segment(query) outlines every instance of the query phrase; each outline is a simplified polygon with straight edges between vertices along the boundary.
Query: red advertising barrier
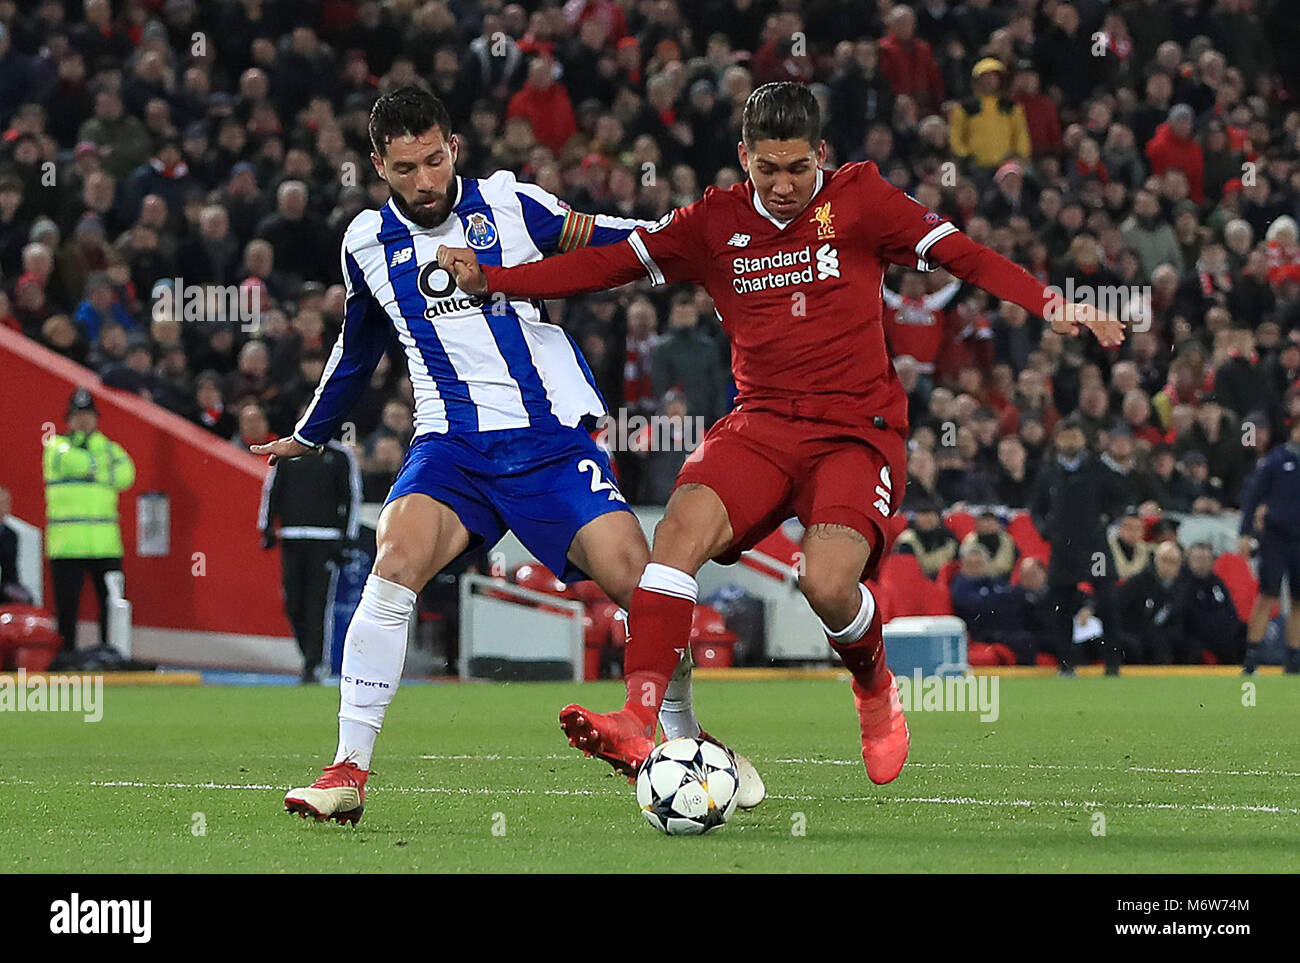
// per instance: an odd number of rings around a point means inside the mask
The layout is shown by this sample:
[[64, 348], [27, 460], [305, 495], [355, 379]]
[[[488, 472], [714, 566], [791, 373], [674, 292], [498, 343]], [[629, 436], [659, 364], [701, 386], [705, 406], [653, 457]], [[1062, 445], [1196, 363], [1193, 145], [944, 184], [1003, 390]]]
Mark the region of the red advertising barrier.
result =
[[[136, 465], [136, 482], [120, 499], [126, 594], [133, 604], [136, 627], [281, 638], [292, 647], [291, 632], [281, 606], [279, 550], [263, 551], [256, 525], [261, 488], [267, 468], [264, 462], [178, 416], [127, 392], [103, 386], [95, 374], [17, 333], [0, 326], [0, 418], [4, 442], [0, 455], [0, 484], [12, 491], [14, 516], [44, 528], [45, 513], [41, 444], [51, 433], [66, 430], [64, 417], [69, 397], [79, 386], [91, 390], [100, 413], [100, 430], [127, 450]], [[147, 492], [162, 492], [170, 502], [170, 543], [167, 555], [142, 558], [137, 551], [137, 496]], [[83, 597], [82, 619], [94, 618], [93, 594], [87, 584]], [[53, 604], [47, 565], [45, 599]]]

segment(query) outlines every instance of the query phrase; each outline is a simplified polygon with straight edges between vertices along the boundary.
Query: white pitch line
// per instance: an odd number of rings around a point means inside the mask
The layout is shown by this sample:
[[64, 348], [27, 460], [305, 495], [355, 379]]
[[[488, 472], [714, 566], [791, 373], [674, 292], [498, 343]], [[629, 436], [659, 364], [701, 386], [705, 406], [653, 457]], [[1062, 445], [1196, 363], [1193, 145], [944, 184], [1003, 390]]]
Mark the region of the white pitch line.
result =
[[[1294, 815], [1300, 813], [1300, 809], [1264, 805], [1159, 803], [1112, 803], [1096, 801], [1064, 800], [992, 800], [969, 797], [896, 797], [883, 796], [840, 796], [835, 801], [848, 802], [898, 803], [1027, 808], [1037, 807], [1083, 808], [1093, 810], [1120, 809], [1147, 809], [1180, 811], [1245, 812]], [[772, 794], [768, 798], [792, 801], [825, 801], [825, 797], [806, 795], [793, 796]]]
[[[505, 794], [510, 795], [536, 795], [589, 796], [598, 794], [593, 790], [549, 789], [537, 790], [514, 787], [498, 789], [471, 787], [409, 787], [376, 786], [367, 788], [368, 793], [380, 792], [466, 795], [470, 794], [487, 795]], [[259, 784], [230, 784], [204, 783], [192, 784], [169, 782], [93, 781], [83, 784], [98, 788], [202, 789], [275, 791], [284, 790], [283, 786]], [[34, 781], [26, 781], [27, 785], [36, 785]]]
[[[1095, 800], [1071, 800], [981, 799], [973, 797], [913, 796], [850, 796], [828, 797], [812, 795], [788, 795], [770, 794], [768, 798], [781, 801], [871, 803], [1024, 808], [1040, 807], [1077, 808], [1092, 810], [1125, 809], [1200, 812], [1227, 812], [1300, 815], [1300, 809], [1268, 805], [1232, 804], [1199, 804], [1156, 802], [1107, 802]], [[475, 787], [391, 787], [375, 786], [372, 792], [462, 795], [526, 795], [590, 797], [605, 794], [594, 790], [568, 789], [538, 790], [514, 787], [495, 789]], [[247, 791], [279, 791], [284, 787], [261, 784], [240, 784], [114, 781], [91, 781], [79, 784], [99, 788], [203, 789]], [[0, 784], [37, 785], [33, 780], [0, 780]]]
[[552, 761], [574, 759], [580, 759], [579, 754], [575, 753], [536, 755], [469, 754], [425, 754], [418, 757], [423, 760], [438, 761]]
[[[1241, 776], [1275, 776], [1287, 778], [1300, 778], [1300, 772], [1280, 770], [1223, 770], [1199, 768], [1167, 768], [1134, 766], [1120, 767], [1043, 764], [957, 763], [926, 763], [908, 762], [907, 769], [981, 769], [1017, 771], [1034, 770], [1120, 773], [1121, 772], [1185, 775]], [[797, 758], [785, 758], [770, 760], [759, 760], [765, 764], [822, 765], [861, 767], [861, 760]]]

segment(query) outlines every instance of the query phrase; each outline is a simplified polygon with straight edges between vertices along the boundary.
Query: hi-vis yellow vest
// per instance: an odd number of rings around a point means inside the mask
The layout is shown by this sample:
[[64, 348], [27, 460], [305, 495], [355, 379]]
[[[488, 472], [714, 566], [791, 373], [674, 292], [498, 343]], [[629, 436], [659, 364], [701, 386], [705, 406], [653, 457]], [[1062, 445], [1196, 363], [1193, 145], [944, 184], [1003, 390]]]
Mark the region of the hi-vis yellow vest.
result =
[[134, 484], [135, 468], [131, 459], [120, 445], [97, 431], [88, 436], [78, 432], [68, 436], [56, 435], [45, 446], [43, 458], [44, 481], [46, 485], [47, 551], [49, 558], [116, 558], [124, 554], [118, 518], [118, 494]]

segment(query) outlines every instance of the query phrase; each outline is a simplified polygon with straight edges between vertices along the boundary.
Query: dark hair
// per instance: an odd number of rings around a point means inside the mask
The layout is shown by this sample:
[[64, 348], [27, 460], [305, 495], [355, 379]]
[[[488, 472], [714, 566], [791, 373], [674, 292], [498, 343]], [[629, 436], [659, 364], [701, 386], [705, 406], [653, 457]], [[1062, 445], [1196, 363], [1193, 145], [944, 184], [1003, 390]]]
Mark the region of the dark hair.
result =
[[417, 136], [437, 126], [446, 138], [450, 138], [452, 126], [448, 110], [438, 98], [423, 88], [411, 85], [396, 90], [379, 98], [371, 109], [368, 132], [376, 153], [383, 157], [388, 145], [394, 138], [407, 135]]
[[819, 103], [807, 86], [791, 82], [772, 82], [760, 86], [750, 94], [743, 111], [742, 134], [743, 143], [751, 147], [760, 140], [806, 140], [815, 147], [821, 141], [821, 117]]

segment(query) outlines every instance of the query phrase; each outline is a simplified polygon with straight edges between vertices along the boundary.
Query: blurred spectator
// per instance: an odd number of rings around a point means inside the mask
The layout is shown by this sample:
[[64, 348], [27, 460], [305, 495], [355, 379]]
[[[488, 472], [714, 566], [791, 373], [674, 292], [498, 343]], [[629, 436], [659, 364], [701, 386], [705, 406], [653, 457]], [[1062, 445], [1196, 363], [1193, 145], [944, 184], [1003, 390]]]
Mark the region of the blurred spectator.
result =
[[295, 295], [305, 280], [324, 277], [333, 280], [337, 271], [324, 265], [337, 265], [338, 258], [325, 251], [322, 242], [329, 236], [319, 218], [308, 209], [308, 187], [300, 181], [288, 180], [281, 183], [276, 193], [276, 210], [261, 221], [255, 231], [256, 237], [268, 242], [272, 251], [274, 269], [284, 278], [279, 291], [271, 280], [272, 272], [269, 265], [264, 269], [260, 263], [246, 262], [251, 275], [258, 277], [266, 283], [277, 300]]
[[528, 62], [527, 79], [524, 85], [510, 100], [506, 114], [507, 118], [522, 118], [528, 121], [538, 142], [548, 146], [554, 154], [559, 155], [577, 128], [569, 95], [563, 86], [555, 82], [554, 66], [547, 57], [534, 57]]
[[1107, 538], [1110, 551], [1110, 557], [1116, 577], [1121, 583], [1137, 574], [1146, 568], [1151, 559], [1152, 550], [1145, 540], [1144, 525], [1141, 516], [1133, 511], [1128, 511], [1122, 517]]
[[1249, 469], [1238, 425], [1229, 413], [1221, 406], [1218, 393], [1211, 393], [1205, 397], [1195, 413], [1195, 419], [1189, 430], [1179, 433], [1175, 448], [1182, 452], [1203, 455], [1208, 469], [1206, 493], [1221, 505], [1236, 506], [1244, 479]]
[[110, 319], [126, 330], [132, 331], [138, 328], [135, 319], [116, 298], [106, 273], [96, 273], [89, 276], [86, 282], [85, 297], [78, 306], [74, 319], [81, 327], [88, 341], [97, 341], [102, 323]]
[[232, 440], [236, 446], [246, 451], [254, 445], [265, 444], [272, 439], [268, 420], [264, 408], [254, 400], [244, 401], [238, 408], [237, 430]]
[[998, 469], [995, 481], [995, 486], [998, 503], [1009, 508], [1027, 508], [1034, 490], [1037, 466], [1031, 467], [1024, 443], [1015, 434], [1000, 438], [998, 444]]
[[[1106, 555], [1106, 525], [1124, 506], [1114, 474], [1088, 453], [1085, 433], [1080, 420], [1072, 418], [1061, 425], [1055, 440], [1055, 456], [1040, 469], [1031, 510], [1036, 529], [1051, 546], [1049, 581], [1058, 618], [1054, 630], [1054, 647], [1063, 674], [1073, 675], [1073, 618], [1084, 601], [1078, 584], [1089, 581], [1103, 609], [1113, 589], [1114, 574], [1104, 562]], [[1118, 667], [1118, 653], [1113, 645], [1108, 654], [1108, 670]], [[1113, 616], [1104, 609], [1098, 613], [1105, 625]]]
[[230, 219], [226, 208], [218, 204], [210, 204], [203, 207], [199, 217], [198, 233], [182, 242], [177, 252], [176, 270], [188, 284], [231, 284], [238, 280], [237, 274], [240, 257], [240, 245], [230, 230]]
[[193, 419], [198, 424], [224, 439], [229, 439], [234, 436], [237, 426], [235, 417], [225, 404], [222, 388], [222, 379], [216, 372], [209, 370], [201, 373], [195, 381], [194, 413]]
[[895, 550], [901, 553], [915, 555], [923, 573], [930, 579], [937, 578], [941, 569], [957, 557], [959, 544], [955, 536], [943, 525], [939, 504], [932, 502], [920, 504], [916, 509], [911, 523], [897, 538]]
[[1158, 482], [1140, 465], [1135, 453], [1135, 440], [1127, 425], [1122, 423], [1108, 430], [1106, 447], [1099, 460], [1113, 473], [1119, 506], [1157, 505], [1160, 492]]
[[1169, 664], [1175, 662], [1180, 664], [1201, 662], [1199, 646], [1188, 631], [1189, 607], [1188, 581], [1183, 572], [1183, 554], [1176, 541], [1165, 541], [1156, 548], [1151, 565], [1128, 580], [1118, 589], [1117, 622], [1126, 661], [1132, 663]]
[[1033, 664], [1036, 651], [1035, 624], [1032, 610], [1035, 604], [1029, 597], [1025, 588], [1011, 584], [1006, 575], [992, 572], [987, 551], [980, 544], [965, 544], [960, 553], [961, 566], [950, 586], [954, 614], [965, 622], [972, 641], [995, 645], [1005, 645], [1013, 651], [1019, 664]]
[[1246, 626], [1241, 620], [1225, 583], [1213, 570], [1215, 554], [1211, 544], [1199, 541], [1188, 549], [1186, 562], [1188, 587], [1188, 632], [1192, 641], [1202, 649], [1212, 652], [1220, 663], [1237, 664], [1241, 663], [1245, 648]]
[[936, 109], [944, 99], [944, 86], [938, 65], [927, 42], [915, 36], [916, 16], [910, 7], [899, 5], [891, 10], [885, 19], [886, 35], [879, 43], [880, 68], [895, 94], [904, 94], [912, 98], [921, 112], [927, 113]]
[[236, 370], [226, 377], [224, 396], [237, 405], [250, 397], [256, 401], [261, 399], [269, 387], [268, 374], [270, 356], [266, 345], [260, 341], [248, 341], [239, 352]]
[[691, 417], [685, 399], [675, 391], [670, 391], [664, 397], [661, 417], [666, 420], [667, 430], [654, 431], [654, 448], [644, 453], [647, 463], [641, 500], [650, 504], [666, 504], [673, 490], [676, 477], [693, 449], [687, 445], [697, 445], [702, 439], [702, 432], [694, 430], [689, 422]]
[[405, 450], [397, 438], [390, 435], [376, 437], [373, 449], [364, 462], [362, 471], [363, 489], [363, 499], [368, 502], [384, 502], [400, 468], [405, 455]]
[[988, 178], [1005, 161], [1014, 157], [1028, 159], [1032, 152], [1029, 133], [1023, 108], [1007, 97], [1005, 92], [1006, 66], [993, 57], [986, 57], [975, 64], [971, 74], [975, 93], [953, 107], [949, 117], [953, 153], [959, 158], [969, 162], [975, 171]]
[[1170, 110], [1167, 121], [1159, 125], [1145, 149], [1146, 155], [1151, 162], [1153, 174], [1162, 175], [1169, 169], [1181, 170], [1187, 177], [1190, 197], [1199, 205], [1204, 199], [1204, 160], [1202, 148], [1193, 136], [1194, 110], [1186, 104], [1178, 104]]
[[1136, 251], [1141, 262], [1143, 274], [1148, 277], [1162, 264], [1172, 265], [1178, 272], [1182, 270], [1182, 255], [1175, 238], [1172, 225], [1160, 217], [1159, 201], [1151, 191], [1140, 190], [1134, 194], [1132, 215], [1121, 225], [1121, 238], [1126, 247]]
[[383, 407], [379, 426], [375, 430], [366, 440], [364, 447], [367, 453], [372, 453], [375, 445], [381, 438], [392, 438], [396, 440], [404, 453], [411, 441], [414, 433], [413, 414], [411, 408], [403, 401], [395, 399], [387, 402]]
[[933, 293], [926, 294], [926, 277], [919, 272], [905, 271], [902, 275], [898, 294], [885, 287], [882, 292], [885, 306], [884, 322], [887, 342], [892, 355], [908, 355], [915, 359], [918, 372], [928, 380], [933, 378], [936, 370], [936, 361], [945, 340], [945, 334], [951, 338], [952, 332], [946, 320], [945, 310], [960, 289], [962, 283], [954, 278]]
[[706, 427], [711, 426], [724, 413], [726, 377], [712, 339], [699, 328], [693, 292], [682, 290], [673, 294], [669, 316], [669, 330], [653, 349], [653, 384], [655, 395], [661, 398], [670, 390], [681, 390], [689, 412], [704, 418]]
[[1013, 98], [1023, 111], [1034, 157], [1055, 156], [1062, 144], [1062, 129], [1057, 102], [1041, 89], [1041, 79], [1038, 71], [1030, 61], [1019, 64], [1012, 82]]
[[148, 159], [150, 148], [149, 134], [143, 123], [136, 116], [125, 114], [121, 97], [115, 91], [105, 88], [94, 95], [94, 116], [83, 123], [77, 133], [77, 141], [94, 143], [98, 148], [104, 170], [119, 182]]
[[961, 541], [960, 552], [963, 557], [969, 548], [980, 547], [984, 553], [983, 567], [986, 574], [1001, 578], [1008, 578], [1015, 567], [1019, 553], [1013, 541], [1004, 528], [997, 514], [991, 511], [984, 511], [976, 516], [974, 529]]

